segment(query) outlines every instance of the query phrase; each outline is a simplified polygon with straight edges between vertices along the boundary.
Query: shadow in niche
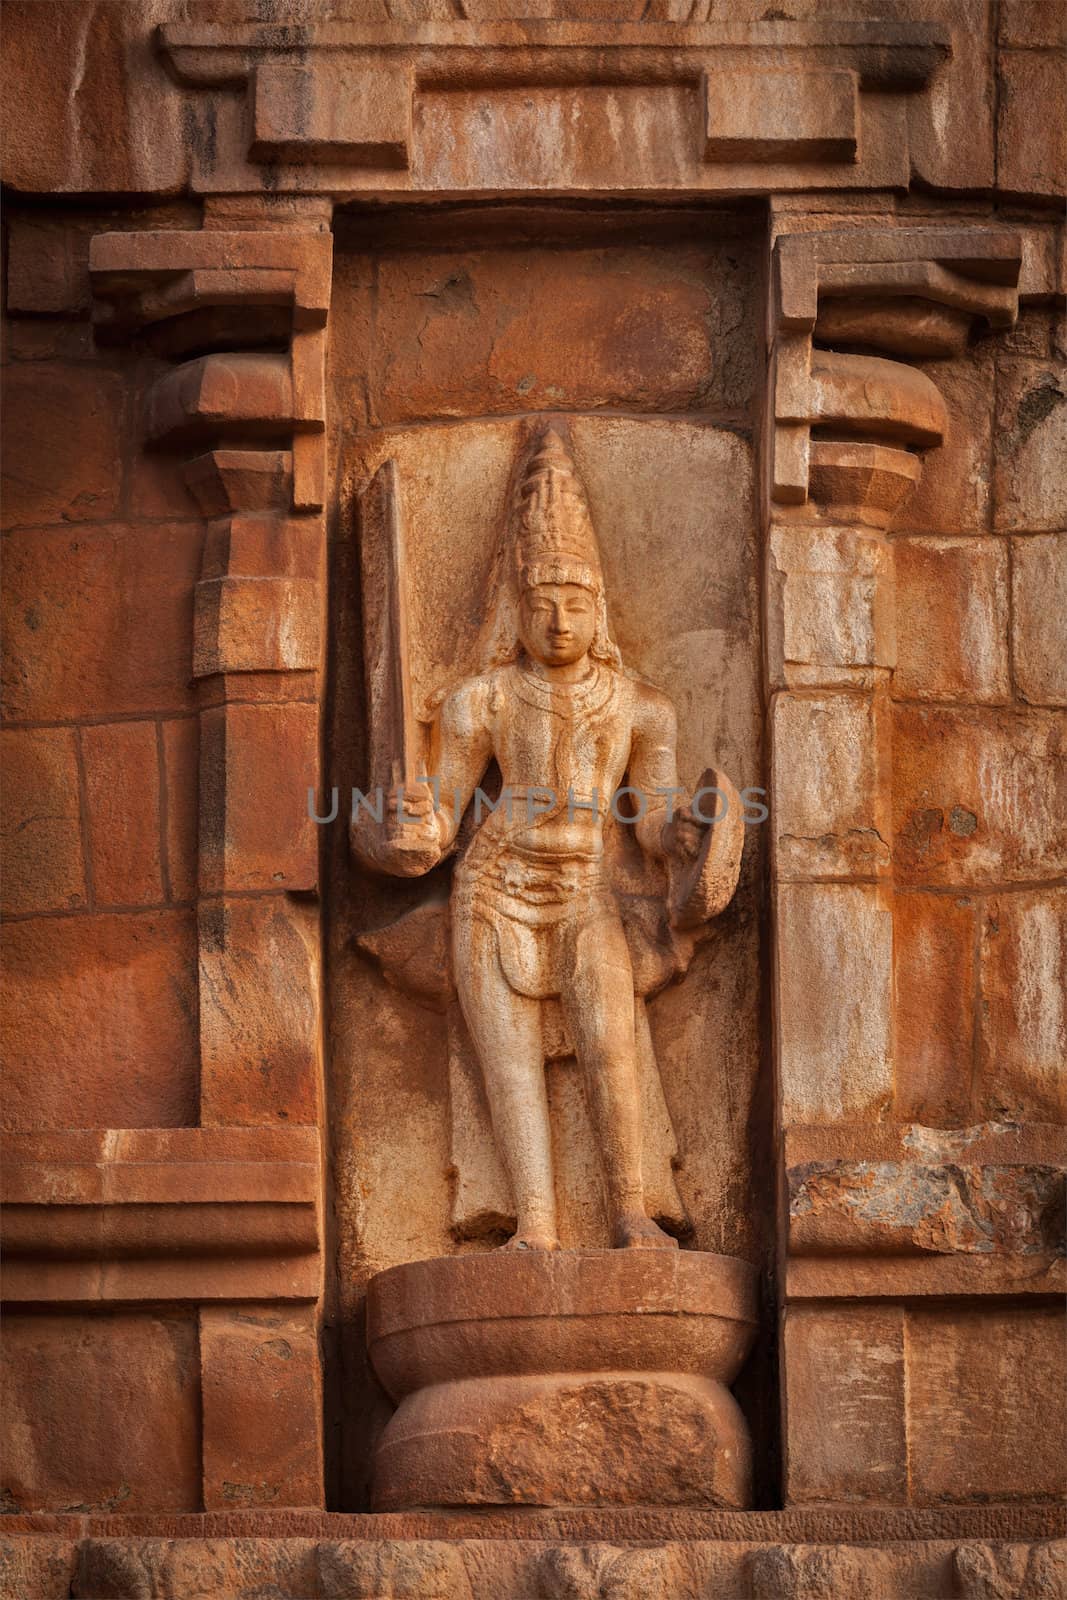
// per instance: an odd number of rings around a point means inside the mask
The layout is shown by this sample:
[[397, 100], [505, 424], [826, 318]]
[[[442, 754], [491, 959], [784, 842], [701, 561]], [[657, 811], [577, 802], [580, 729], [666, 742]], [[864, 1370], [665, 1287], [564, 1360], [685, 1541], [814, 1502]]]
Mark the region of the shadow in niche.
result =
[[[423, 902], [434, 879], [447, 889], [448, 867], [420, 880], [378, 879], [349, 862], [346, 827], [350, 789], [366, 784], [367, 742], [358, 541], [354, 532], [354, 465], [388, 432], [400, 442], [429, 427], [442, 439], [476, 423], [488, 433], [536, 410], [665, 426], [668, 422], [754, 438], [760, 391], [758, 233], [763, 218], [755, 211], [558, 207], [542, 213], [494, 205], [414, 218], [398, 213], [338, 218], [331, 338], [333, 496], [330, 515], [328, 667], [325, 728], [325, 786], [339, 789], [339, 820], [322, 831], [326, 969], [324, 1001], [328, 1132], [327, 1281], [323, 1340], [328, 1506], [341, 1512], [370, 1510], [371, 1454], [393, 1408], [368, 1364], [365, 1339], [365, 1283], [372, 1272], [401, 1260], [486, 1249], [492, 1238], [456, 1244], [449, 1230], [447, 1046], [443, 1014], [391, 989], [358, 949], [355, 940]], [[758, 1070], [739, 1094], [729, 1181], [717, 1189], [722, 1216], [707, 1215], [705, 1165], [688, 1176], [702, 1249], [736, 1251], [761, 1266], [761, 1321], [755, 1347], [734, 1389], [752, 1430], [756, 1468], [754, 1506], [780, 1504], [774, 1244], [776, 1178], [766, 959], [748, 983], [736, 956], [730, 972], [710, 978], [722, 1005], [743, 996], [758, 1038]], [[585, 303], [548, 306], [531, 264], [524, 293], [530, 318], [551, 315], [565, 349], [539, 348], [538, 388], [507, 393], [504, 346], [516, 288], [516, 254], [527, 247], [575, 272]], [[716, 936], [727, 944], [758, 930], [758, 950], [767, 951], [766, 853], [759, 829], [750, 831], [743, 897], [722, 918]], [[714, 362], [714, 378], [698, 372], [685, 394], [674, 374], [656, 394], [656, 308], [661, 302]], [[615, 305], [597, 309], [600, 264], [615, 293], [625, 292], [628, 321], [616, 344], [602, 331]], [[739, 608], [759, 617], [755, 506], [747, 532], [747, 590]], [[597, 397], [572, 362], [584, 357], [586, 340], [616, 391]], [[709, 568], [699, 604], [735, 614], [739, 604]], [[416, 357], [422, 390], [405, 415], [397, 363]], [[762, 703], [742, 781], [764, 782]], [[427, 417], [420, 411], [440, 369], [441, 386], [471, 389]], [[676, 993], [662, 1028], [683, 1042], [687, 1001]], [[679, 582], [654, 559], [637, 556], [651, 590]], [[683, 1072], [674, 1084], [672, 1111], [699, 1127], [682, 1103], [691, 1094]], [[449, 343], [461, 334], [472, 352], [459, 379]], [[722, 1093], [728, 1052], [704, 1083], [704, 1094]], [[731, 616], [721, 637], [728, 652], [745, 631]], [[403, 320], [423, 319], [405, 355]], [[759, 651], [758, 622], [736, 649]], [[726, 290], [703, 293], [720, 266]], [[702, 715], [699, 704], [679, 707], [680, 720]], [[676, 592], [680, 609], [695, 604], [692, 592]], [[742, 1050], [736, 1071], [750, 1071]]]

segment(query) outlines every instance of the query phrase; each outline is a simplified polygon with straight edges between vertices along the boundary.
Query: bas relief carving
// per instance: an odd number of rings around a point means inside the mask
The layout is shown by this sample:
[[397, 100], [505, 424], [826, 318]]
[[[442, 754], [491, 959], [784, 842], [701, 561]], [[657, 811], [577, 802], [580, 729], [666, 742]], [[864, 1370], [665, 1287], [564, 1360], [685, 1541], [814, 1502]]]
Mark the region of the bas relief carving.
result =
[[[737, 884], [744, 834], [741, 800], [729, 779], [709, 768], [694, 803], [678, 783], [675, 709], [668, 697], [626, 665], [613, 639], [598, 543], [586, 492], [560, 427], [539, 427], [519, 453], [507, 521], [490, 584], [480, 648], [482, 670], [444, 687], [429, 716], [416, 717], [409, 681], [405, 553], [393, 462], [384, 463], [361, 498], [361, 528], [371, 749], [380, 802], [357, 806], [352, 825], [352, 850], [371, 869], [410, 879], [455, 858], [447, 904], [435, 897], [360, 943], [403, 988], [440, 997], [450, 1006], [452, 1140], [457, 1194], [455, 1231], [514, 1230], [504, 1249], [554, 1250], [559, 1241], [546, 1061], [575, 1057], [595, 1139], [615, 1246], [673, 1249], [688, 1223], [674, 1180], [675, 1144], [644, 1009], [646, 997], [684, 974], [707, 924], [727, 905]], [[482, 1104], [487, 1105], [498, 1166], [474, 1174]]]

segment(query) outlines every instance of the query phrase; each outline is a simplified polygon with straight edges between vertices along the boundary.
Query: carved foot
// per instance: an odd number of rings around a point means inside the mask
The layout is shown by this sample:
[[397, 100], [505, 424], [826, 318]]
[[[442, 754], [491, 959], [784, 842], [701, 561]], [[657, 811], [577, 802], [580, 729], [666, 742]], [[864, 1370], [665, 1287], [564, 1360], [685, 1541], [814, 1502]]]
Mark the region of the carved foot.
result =
[[550, 1229], [529, 1228], [518, 1231], [503, 1245], [498, 1248], [502, 1251], [558, 1251], [560, 1247], [559, 1240]]
[[678, 1241], [663, 1230], [653, 1221], [642, 1213], [623, 1213], [616, 1221], [613, 1240], [615, 1248], [646, 1249], [678, 1249]]

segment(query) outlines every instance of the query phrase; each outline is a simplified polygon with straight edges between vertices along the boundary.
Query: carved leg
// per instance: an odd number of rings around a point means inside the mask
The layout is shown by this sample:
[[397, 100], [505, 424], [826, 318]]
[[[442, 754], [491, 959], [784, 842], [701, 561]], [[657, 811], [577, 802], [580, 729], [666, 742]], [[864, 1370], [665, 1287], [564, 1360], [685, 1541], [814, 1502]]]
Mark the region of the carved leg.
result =
[[676, 1242], [647, 1217], [641, 1168], [642, 1142], [634, 1021], [634, 985], [629, 953], [621, 923], [605, 917], [591, 922], [576, 934], [573, 960], [561, 999], [584, 1080], [591, 1118], [602, 1159], [615, 1245], [636, 1248], [675, 1248]]
[[517, 1215], [517, 1230], [504, 1249], [555, 1249], [559, 1248], [551, 1148], [550, 1118], [545, 1073], [539, 1001], [513, 991], [500, 968], [494, 934], [481, 923], [470, 927], [454, 929], [455, 971], [460, 1002], [483, 1072], [494, 1135], [512, 1185]]

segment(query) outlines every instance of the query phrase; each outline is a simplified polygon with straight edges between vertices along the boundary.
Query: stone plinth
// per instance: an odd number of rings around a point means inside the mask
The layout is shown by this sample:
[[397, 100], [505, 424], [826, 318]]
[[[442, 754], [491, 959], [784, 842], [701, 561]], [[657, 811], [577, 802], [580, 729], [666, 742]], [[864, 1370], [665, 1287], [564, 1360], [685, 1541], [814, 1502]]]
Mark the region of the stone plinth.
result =
[[399, 1407], [378, 1444], [374, 1473], [375, 1506], [381, 1510], [454, 1505], [657, 1504], [743, 1508], [751, 1502], [751, 1447], [746, 1423], [728, 1387], [741, 1368], [756, 1331], [756, 1269], [739, 1259], [698, 1252], [591, 1251], [511, 1253], [441, 1258], [395, 1267], [372, 1278], [368, 1296], [368, 1338], [374, 1369]]

